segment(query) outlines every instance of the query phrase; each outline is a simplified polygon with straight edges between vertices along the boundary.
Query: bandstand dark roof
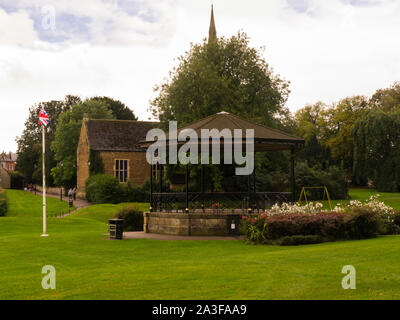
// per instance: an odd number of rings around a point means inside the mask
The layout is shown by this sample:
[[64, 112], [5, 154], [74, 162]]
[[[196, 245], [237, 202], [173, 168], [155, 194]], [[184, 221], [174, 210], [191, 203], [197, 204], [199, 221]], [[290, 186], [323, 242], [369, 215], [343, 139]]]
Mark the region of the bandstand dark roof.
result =
[[[178, 134], [187, 129], [195, 130], [199, 138], [201, 135], [201, 129], [210, 129], [208, 130], [216, 129], [220, 131], [224, 129], [229, 129], [233, 133], [233, 129], [241, 129], [245, 140], [245, 135], [246, 129], [254, 129], [255, 152], [256, 151], [289, 150], [293, 148], [297, 149], [303, 147], [305, 141], [303, 139], [276, 129], [274, 129], [254, 123], [229, 113], [225, 112], [221, 112], [207, 117], [178, 129]], [[150, 143], [142, 141], [143, 146]], [[169, 140], [170, 132], [166, 137], [167, 141]], [[186, 142], [182, 142], [183, 145]]]

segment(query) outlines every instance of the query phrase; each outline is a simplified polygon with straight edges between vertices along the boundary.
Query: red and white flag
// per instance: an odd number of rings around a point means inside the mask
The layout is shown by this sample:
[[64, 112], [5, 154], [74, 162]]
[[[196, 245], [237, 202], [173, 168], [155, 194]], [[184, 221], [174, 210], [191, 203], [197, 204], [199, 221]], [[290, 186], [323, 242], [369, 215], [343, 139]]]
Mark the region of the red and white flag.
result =
[[46, 126], [48, 125], [50, 121], [48, 115], [44, 109], [43, 108], [40, 110], [39, 117], [39, 124], [42, 126], [48, 127]]

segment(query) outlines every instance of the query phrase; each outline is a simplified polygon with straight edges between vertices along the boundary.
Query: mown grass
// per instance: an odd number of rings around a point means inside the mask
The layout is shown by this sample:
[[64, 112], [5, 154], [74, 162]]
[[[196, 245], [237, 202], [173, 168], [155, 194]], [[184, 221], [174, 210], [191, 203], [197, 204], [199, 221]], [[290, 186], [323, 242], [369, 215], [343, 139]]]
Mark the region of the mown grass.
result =
[[[83, 209], [65, 218], [50, 218], [48, 222], [48, 238], [41, 238], [41, 198], [14, 191], [6, 191], [11, 208], [10, 215], [0, 219], [0, 299], [400, 299], [398, 287], [400, 280], [400, 237], [392, 236], [360, 241], [352, 241], [293, 247], [261, 246], [249, 245], [241, 241], [175, 241], [135, 240], [111, 241], [106, 237], [107, 226], [105, 222], [123, 205], [99, 205]], [[42, 275], [41, 270], [44, 265], [53, 265], [57, 272], [57, 290], [43, 290], [41, 286]], [[353, 265], [357, 271], [357, 290], [342, 290], [341, 283], [343, 275], [341, 271], [344, 265]], [[49, 210], [63, 204], [49, 199]]]

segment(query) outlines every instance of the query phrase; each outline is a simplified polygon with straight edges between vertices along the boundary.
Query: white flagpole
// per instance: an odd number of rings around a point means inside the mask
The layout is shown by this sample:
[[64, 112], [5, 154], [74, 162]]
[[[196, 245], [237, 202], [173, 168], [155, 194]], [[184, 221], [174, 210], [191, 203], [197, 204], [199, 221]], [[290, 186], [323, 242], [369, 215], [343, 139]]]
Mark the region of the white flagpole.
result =
[[48, 236], [46, 233], [46, 188], [45, 169], [45, 127], [46, 126], [42, 125], [42, 161], [43, 181], [43, 232], [42, 237], [46, 237]]

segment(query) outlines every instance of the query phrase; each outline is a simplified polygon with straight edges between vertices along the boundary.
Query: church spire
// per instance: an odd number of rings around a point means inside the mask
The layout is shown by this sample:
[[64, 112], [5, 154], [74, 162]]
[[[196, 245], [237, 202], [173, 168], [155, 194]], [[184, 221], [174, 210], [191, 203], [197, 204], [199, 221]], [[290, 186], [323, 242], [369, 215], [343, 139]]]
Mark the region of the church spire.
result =
[[214, 16], [213, 7], [213, 3], [211, 6], [211, 18], [209, 30], [209, 36], [208, 41], [216, 40], [217, 39], [217, 35], [215, 23]]

